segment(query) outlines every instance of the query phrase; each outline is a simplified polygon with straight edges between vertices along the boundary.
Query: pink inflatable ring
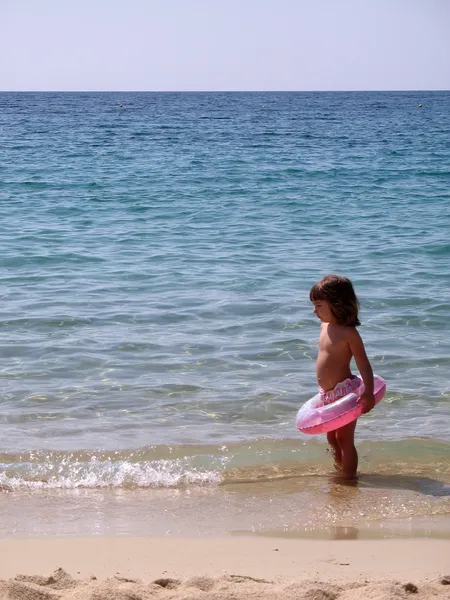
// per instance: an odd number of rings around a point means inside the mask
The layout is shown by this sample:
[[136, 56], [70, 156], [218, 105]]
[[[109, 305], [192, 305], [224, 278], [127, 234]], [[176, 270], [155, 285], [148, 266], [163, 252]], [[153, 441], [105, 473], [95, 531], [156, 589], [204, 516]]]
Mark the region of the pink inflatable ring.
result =
[[[360, 387], [353, 392], [336, 401], [326, 405], [322, 404], [320, 393], [317, 394], [305, 403], [298, 412], [296, 420], [296, 427], [305, 434], [319, 434], [338, 429], [359, 418], [363, 412], [363, 405], [360, 398], [364, 391], [364, 385], [361, 378], [358, 377], [361, 383]], [[374, 386], [375, 404], [378, 404], [384, 396], [386, 389], [386, 381], [378, 375], [374, 375]]]

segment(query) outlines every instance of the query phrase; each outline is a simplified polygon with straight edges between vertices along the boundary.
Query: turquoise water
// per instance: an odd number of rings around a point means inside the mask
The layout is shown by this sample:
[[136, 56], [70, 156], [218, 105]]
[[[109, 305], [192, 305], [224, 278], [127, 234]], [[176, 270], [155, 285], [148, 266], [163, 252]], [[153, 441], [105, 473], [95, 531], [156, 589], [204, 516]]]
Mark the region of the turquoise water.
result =
[[13, 491], [85, 488], [175, 488], [197, 484], [213, 486], [305, 476], [326, 477], [330, 466], [323, 439], [306, 437], [295, 430], [295, 415], [300, 405], [315, 393], [315, 359], [319, 326], [307, 298], [310, 286], [328, 272], [341, 272], [353, 280], [362, 305], [360, 331], [375, 371], [388, 381], [386, 400], [357, 424], [362, 471], [412, 478], [406, 487], [412, 493], [436, 492], [432, 505], [417, 503], [417, 514], [448, 514], [450, 471], [449, 401], [450, 335], [450, 92], [412, 93], [128, 93], [0, 94], [0, 357], [0, 484]]

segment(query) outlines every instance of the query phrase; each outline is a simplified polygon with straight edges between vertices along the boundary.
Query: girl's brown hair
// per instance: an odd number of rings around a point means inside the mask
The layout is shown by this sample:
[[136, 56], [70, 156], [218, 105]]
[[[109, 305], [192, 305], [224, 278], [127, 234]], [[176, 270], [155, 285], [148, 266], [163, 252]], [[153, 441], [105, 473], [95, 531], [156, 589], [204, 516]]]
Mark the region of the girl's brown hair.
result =
[[334, 316], [339, 324], [349, 326], [358, 326], [361, 324], [358, 317], [359, 305], [359, 301], [355, 293], [352, 283], [348, 278], [335, 275], [327, 275], [320, 281], [311, 288], [309, 296], [312, 302], [323, 300], [327, 301]]

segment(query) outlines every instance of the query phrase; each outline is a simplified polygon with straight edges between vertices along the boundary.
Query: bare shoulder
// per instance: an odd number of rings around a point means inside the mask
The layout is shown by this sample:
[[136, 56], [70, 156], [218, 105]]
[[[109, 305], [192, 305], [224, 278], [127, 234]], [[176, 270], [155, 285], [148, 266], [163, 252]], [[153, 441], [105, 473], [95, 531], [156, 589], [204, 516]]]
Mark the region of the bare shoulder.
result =
[[346, 343], [350, 342], [350, 338], [351, 332], [350, 334], [349, 330], [354, 328], [352, 328], [338, 324], [333, 324], [329, 323], [327, 326], [327, 331], [330, 338], [334, 343]]
[[360, 341], [361, 337], [356, 327], [350, 326], [344, 326], [341, 328], [345, 331], [343, 331], [343, 335], [349, 342]]
[[362, 355], [365, 351], [364, 347], [364, 343], [356, 327], [346, 327], [346, 340], [350, 347], [354, 355]]

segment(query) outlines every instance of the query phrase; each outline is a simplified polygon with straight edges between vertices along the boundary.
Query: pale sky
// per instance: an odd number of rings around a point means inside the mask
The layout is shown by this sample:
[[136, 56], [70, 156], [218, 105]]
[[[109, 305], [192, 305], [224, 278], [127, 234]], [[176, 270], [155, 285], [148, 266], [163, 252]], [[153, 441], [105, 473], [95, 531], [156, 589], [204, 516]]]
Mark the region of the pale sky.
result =
[[0, 90], [136, 90], [151, 91], [174, 90], [398, 90], [450, 89], [450, 0], [0, 0]]

